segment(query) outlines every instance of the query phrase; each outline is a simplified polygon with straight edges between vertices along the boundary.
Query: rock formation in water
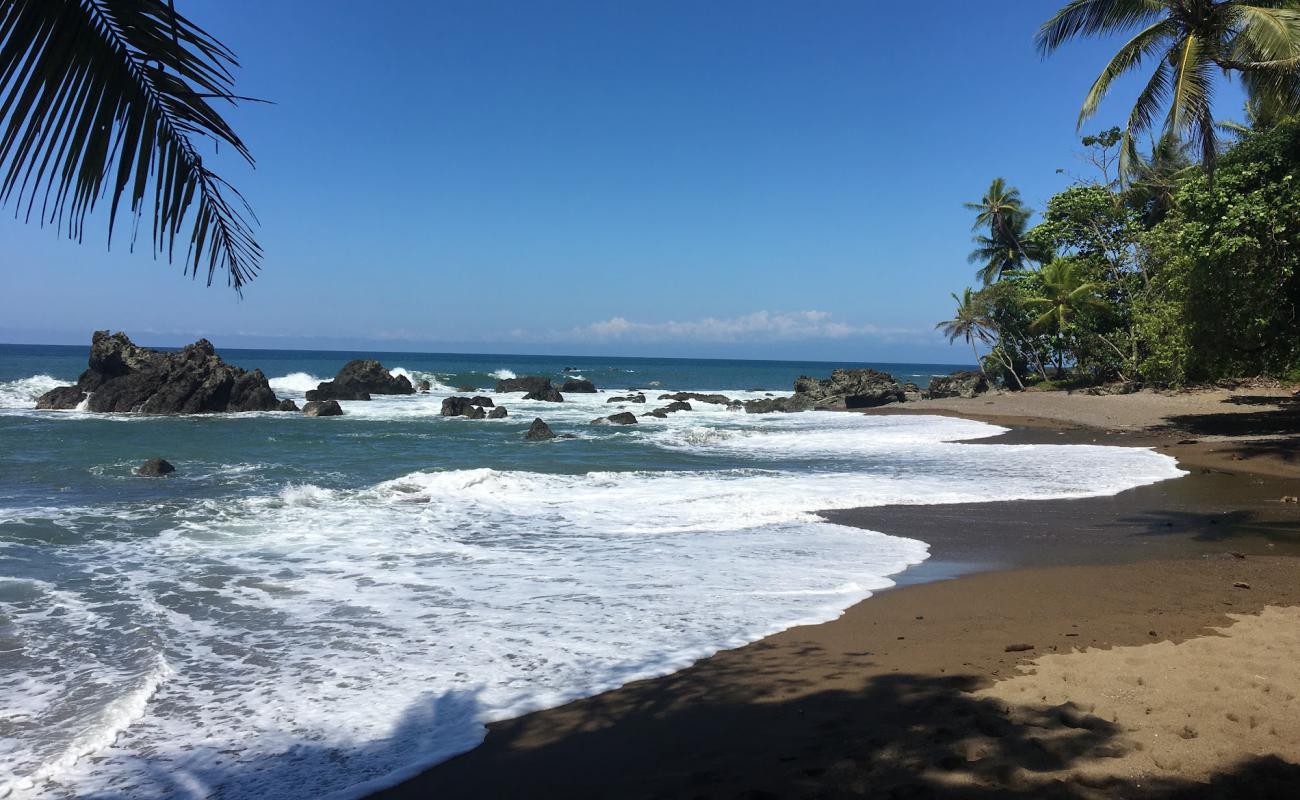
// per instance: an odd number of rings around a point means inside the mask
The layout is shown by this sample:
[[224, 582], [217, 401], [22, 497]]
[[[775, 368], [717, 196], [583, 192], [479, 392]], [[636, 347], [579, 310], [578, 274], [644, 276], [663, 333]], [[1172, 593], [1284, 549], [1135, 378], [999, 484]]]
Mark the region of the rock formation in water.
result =
[[37, 402], [37, 408], [56, 409], [75, 409], [85, 400], [85, 410], [96, 412], [133, 412], [158, 415], [261, 411], [278, 410], [280, 403], [260, 370], [247, 371], [226, 363], [217, 355], [211, 343], [202, 339], [175, 352], [161, 352], [137, 346], [123, 333], [110, 334], [106, 331], [94, 332], [88, 366], [74, 387], [60, 387], [44, 394]]
[[346, 363], [333, 380], [320, 383], [317, 388], [306, 393], [306, 400], [370, 400], [371, 394], [396, 395], [407, 395], [415, 393], [415, 389], [404, 375], [394, 376], [375, 359], [356, 359]]
[[319, 417], [344, 415], [338, 402], [334, 400], [318, 400], [306, 402], [302, 410], [302, 414], [306, 416]]
[[596, 386], [590, 380], [570, 378], [564, 381], [558, 390], [562, 393], [595, 393], [598, 391]]
[[505, 406], [497, 406], [487, 413], [487, 418], [494, 419], [506, 418], [508, 416], [508, 412]]
[[525, 439], [529, 441], [541, 441], [556, 438], [556, 436], [547, 424], [540, 418], [535, 418], [529, 429], [525, 435]]
[[462, 416], [474, 419], [482, 419], [487, 415], [482, 407], [476, 404], [469, 398], [454, 396], [442, 400], [440, 415], [449, 417]]
[[826, 380], [801, 375], [795, 382], [793, 396], [748, 401], [744, 403], [745, 410], [751, 413], [788, 412], [822, 409], [869, 408], [907, 400], [905, 391], [890, 374], [870, 369], [835, 369]]
[[169, 462], [159, 457], [154, 457], [147, 461], [135, 470], [135, 475], [146, 477], [161, 477], [169, 474], [175, 472], [175, 467]]

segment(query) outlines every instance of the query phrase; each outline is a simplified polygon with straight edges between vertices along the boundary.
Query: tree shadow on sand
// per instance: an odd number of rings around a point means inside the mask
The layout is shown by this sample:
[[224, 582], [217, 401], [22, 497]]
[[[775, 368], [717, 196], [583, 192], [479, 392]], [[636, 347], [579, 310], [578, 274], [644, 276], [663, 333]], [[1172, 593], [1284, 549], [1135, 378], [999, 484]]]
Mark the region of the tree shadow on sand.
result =
[[[967, 693], [978, 685], [976, 677], [893, 673], [872, 677], [855, 689], [814, 690], [823, 681], [862, 673], [871, 653], [840, 655], [764, 642], [768, 650], [732, 667], [725, 654], [669, 678], [633, 684], [620, 690], [495, 726], [484, 746], [439, 766], [378, 798], [693, 798], [700, 800], [879, 797], [884, 798], [1215, 798], [1219, 797], [1294, 798], [1300, 767], [1272, 758], [1253, 758], [1203, 784], [1171, 779], [1133, 781], [1111, 777], [1081, 777], [1065, 772], [1086, 763], [1104, 763], [1138, 748], [1114, 724], [1069, 704], [1053, 707], [1011, 706]], [[826, 675], [804, 677], [787, 667], [792, 661]]]

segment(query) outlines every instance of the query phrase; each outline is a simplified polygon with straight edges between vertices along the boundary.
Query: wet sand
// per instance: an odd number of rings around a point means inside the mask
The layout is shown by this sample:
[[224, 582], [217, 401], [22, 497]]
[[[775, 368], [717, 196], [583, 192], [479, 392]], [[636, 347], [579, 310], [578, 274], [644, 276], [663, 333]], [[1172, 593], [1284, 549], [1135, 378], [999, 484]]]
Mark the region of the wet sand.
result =
[[[983, 399], [927, 413], [953, 413], [1015, 426], [1000, 442], [1110, 443], [1157, 447], [1178, 456], [1188, 476], [1104, 498], [933, 506], [899, 506], [826, 513], [827, 519], [930, 541], [932, 559], [900, 577], [900, 587], [867, 599], [828, 624], [799, 627], [699, 662], [687, 670], [491, 726], [485, 744], [377, 797], [412, 798], [1149, 797], [1294, 797], [1300, 774], [1290, 750], [1280, 745], [1296, 707], [1285, 695], [1300, 677], [1300, 659], [1268, 657], [1261, 642], [1286, 642], [1300, 593], [1300, 507], [1281, 498], [1300, 494], [1300, 474], [1281, 435], [1206, 433], [1220, 421], [1152, 422], [1101, 430], [1061, 417], [1060, 406], [1093, 409], [1092, 399], [1052, 399], [1054, 416], [987, 414]], [[1210, 680], [1198, 690], [1163, 681], [1159, 694], [1135, 690], [1135, 671], [1164, 676], [1180, 669]], [[1045, 674], [1097, 677], [1077, 690], [1039, 684], [1022, 670], [1046, 655], [1074, 660], [1038, 666]], [[1175, 649], [1233, 624], [1233, 615], [1258, 615], [1270, 607], [1283, 610], [1247, 619], [1229, 648]], [[1270, 415], [1290, 412], [1284, 404], [1228, 424], [1281, 427]], [[1134, 647], [1129, 674], [1104, 657]], [[1197, 693], [1225, 688], [1217, 703], [1198, 703]], [[1257, 669], [1279, 702], [1262, 702]], [[1264, 730], [1259, 736], [1231, 736], [1236, 724]]]

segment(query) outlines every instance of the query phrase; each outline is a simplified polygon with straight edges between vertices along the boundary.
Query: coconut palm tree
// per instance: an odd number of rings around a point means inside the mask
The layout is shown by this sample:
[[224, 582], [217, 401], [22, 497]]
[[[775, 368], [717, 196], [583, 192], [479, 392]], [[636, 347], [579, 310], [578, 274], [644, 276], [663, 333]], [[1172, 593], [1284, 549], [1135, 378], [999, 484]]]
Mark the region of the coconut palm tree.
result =
[[951, 295], [957, 305], [954, 317], [936, 324], [936, 328], [941, 330], [951, 344], [961, 337], [970, 344], [980, 372], [984, 374], [984, 368], [977, 347], [977, 342], [991, 343], [992, 339], [987, 321], [972, 289], [967, 286], [960, 297], [955, 292]]
[[1152, 129], [1161, 109], [1167, 107], [1163, 128], [1164, 133], [1184, 135], [1198, 146], [1203, 164], [1212, 177], [1216, 156], [1215, 128], [1212, 107], [1214, 73], [1222, 71], [1240, 76], [1252, 87], [1274, 87], [1279, 92], [1293, 83], [1300, 64], [1300, 0], [1071, 0], [1039, 29], [1036, 40], [1039, 51], [1046, 57], [1069, 40], [1090, 36], [1106, 36], [1136, 31], [1110, 60], [1087, 93], [1079, 115], [1080, 125], [1093, 115], [1117, 78], [1150, 62], [1156, 67], [1138, 96], [1128, 118], [1121, 150], [1121, 174], [1136, 161], [1138, 137]]
[[1005, 273], [1024, 268], [1035, 255], [1025, 239], [1030, 211], [1024, 206], [1018, 189], [1008, 185], [1003, 177], [993, 178], [989, 187], [979, 201], [963, 203], [964, 207], [977, 213], [971, 230], [987, 229], [988, 233], [974, 235], [975, 248], [968, 257], [968, 262], [982, 264], [976, 276], [987, 286]]
[[968, 256], [968, 263], [981, 265], [975, 275], [986, 286], [1000, 279], [1003, 275], [1026, 268], [1030, 253], [1037, 250], [1025, 241], [1028, 224], [1028, 212], [1006, 216], [999, 225], [992, 227], [988, 235], [978, 234], [971, 238], [975, 246]]
[[1062, 258], [1043, 266], [1039, 272], [1042, 288], [1040, 295], [1026, 299], [1024, 304], [1030, 308], [1044, 310], [1030, 323], [1030, 331], [1036, 333], [1053, 330], [1059, 334], [1064, 331], [1070, 318], [1087, 309], [1100, 307], [1102, 303], [1098, 295], [1098, 284], [1084, 280], [1078, 269], [1078, 262], [1072, 259]]
[[173, 7], [174, 0], [0, 0], [0, 205], [13, 204], [17, 217], [57, 226], [67, 236], [81, 242], [87, 218], [103, 198], [108, 198], [109, 245], [123, 201], [136, 219], [151, 210], [153, 253], [173, 257], [178, 238], [184, 248], [185, 271], [196, 276], [205, 268], [209, 285], [220, 272], [237, 291], [258, 272], [262, 252], [252, 233], [253, 214], [237, 191], [211, 170], [198, 146], [204, 137], [225, 144], [251, 165], [250, 151], [213, 106], [242, 100], [233, 91], [234, 53]]

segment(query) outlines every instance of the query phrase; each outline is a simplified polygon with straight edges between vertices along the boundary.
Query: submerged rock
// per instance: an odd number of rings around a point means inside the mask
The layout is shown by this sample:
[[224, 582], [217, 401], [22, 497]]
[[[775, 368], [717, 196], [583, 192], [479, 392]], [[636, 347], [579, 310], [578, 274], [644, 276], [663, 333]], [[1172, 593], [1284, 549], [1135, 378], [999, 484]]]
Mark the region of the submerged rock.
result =
[[632, 412], [622, 412], [610, 415], [606, 418], [609, 424], [622, 425], [637, 424], [637, 418]]
[[372, 394], [395, 395], [407, 395], [416, 393], [409, 380], [404, 375], [394, 376], [375, 359], [356, 359], [346, 363], [333, 380], [320, 383], [317, 388], [306, 393], [306, 400], [369, 400]]
[[671, 394], [663, 394], [659, 395], [658, 399], [663, 400], [685, 401], [694, 400], [707, 403], [725, 405], [731, 405], [734, 401], [730, 398], [724, 395], [718, 394], [705, 394], [694, 392], [679, 392]]
[[302, 414], [306, 416], [317, 417], [344, 415], [338, 401], [332, 400], [314, 401], [308, 401], [303, 407]]
[[487, 418], [494, 419], [506, 418], [509, 414], [505, 406], [497, 406], [487, 413]]
[[153, 415], [265, 411], [277, 410], [280, 403], [260, 370], [247, 371], [226, 363], [217, 355], [211, 343], [204, 338], [176, 352], [160, 352], [137, 346], [122, 332], [110, 335], [107, 331], [96, 331], [93, 336], [88, 368], [80, 377], [75, 387], [58, 387], [37, 400], [37, 408], [73, 409], [85, 399], [87, 410], [94, 412], [134, 412]]
[[939, 376], [931, 379], [928, 390], [928, 396], [932, 399], [959, 397], [969, 399], [987, 391], [989, 387], [987, 379], [982, 373], [975, 371], [958, 371], [946, 376]]
[[529, 429], [525, 435], [525, 439], [529, 441], [541, 441], [555, 438], [556, 436], [549, 426], [541, 418], [535, 418]]
[[169, 462], [159, 457], [154, 457], [147, 461], [135, 470], [135, 474], [139, 476], [150, 477], [161, 477], [175, 472], [175, 467]]
[[606, 403], [626, 402], [642, 404], [647, 402], [646, 397], [643, 393], [636, 393], [625, 396], [617, 396], [607, 399]]
[[562, 393], [595, 393], [598, 391], [596, 386], [590, 380], [570, 378], [564, 381], [559, 390]]

